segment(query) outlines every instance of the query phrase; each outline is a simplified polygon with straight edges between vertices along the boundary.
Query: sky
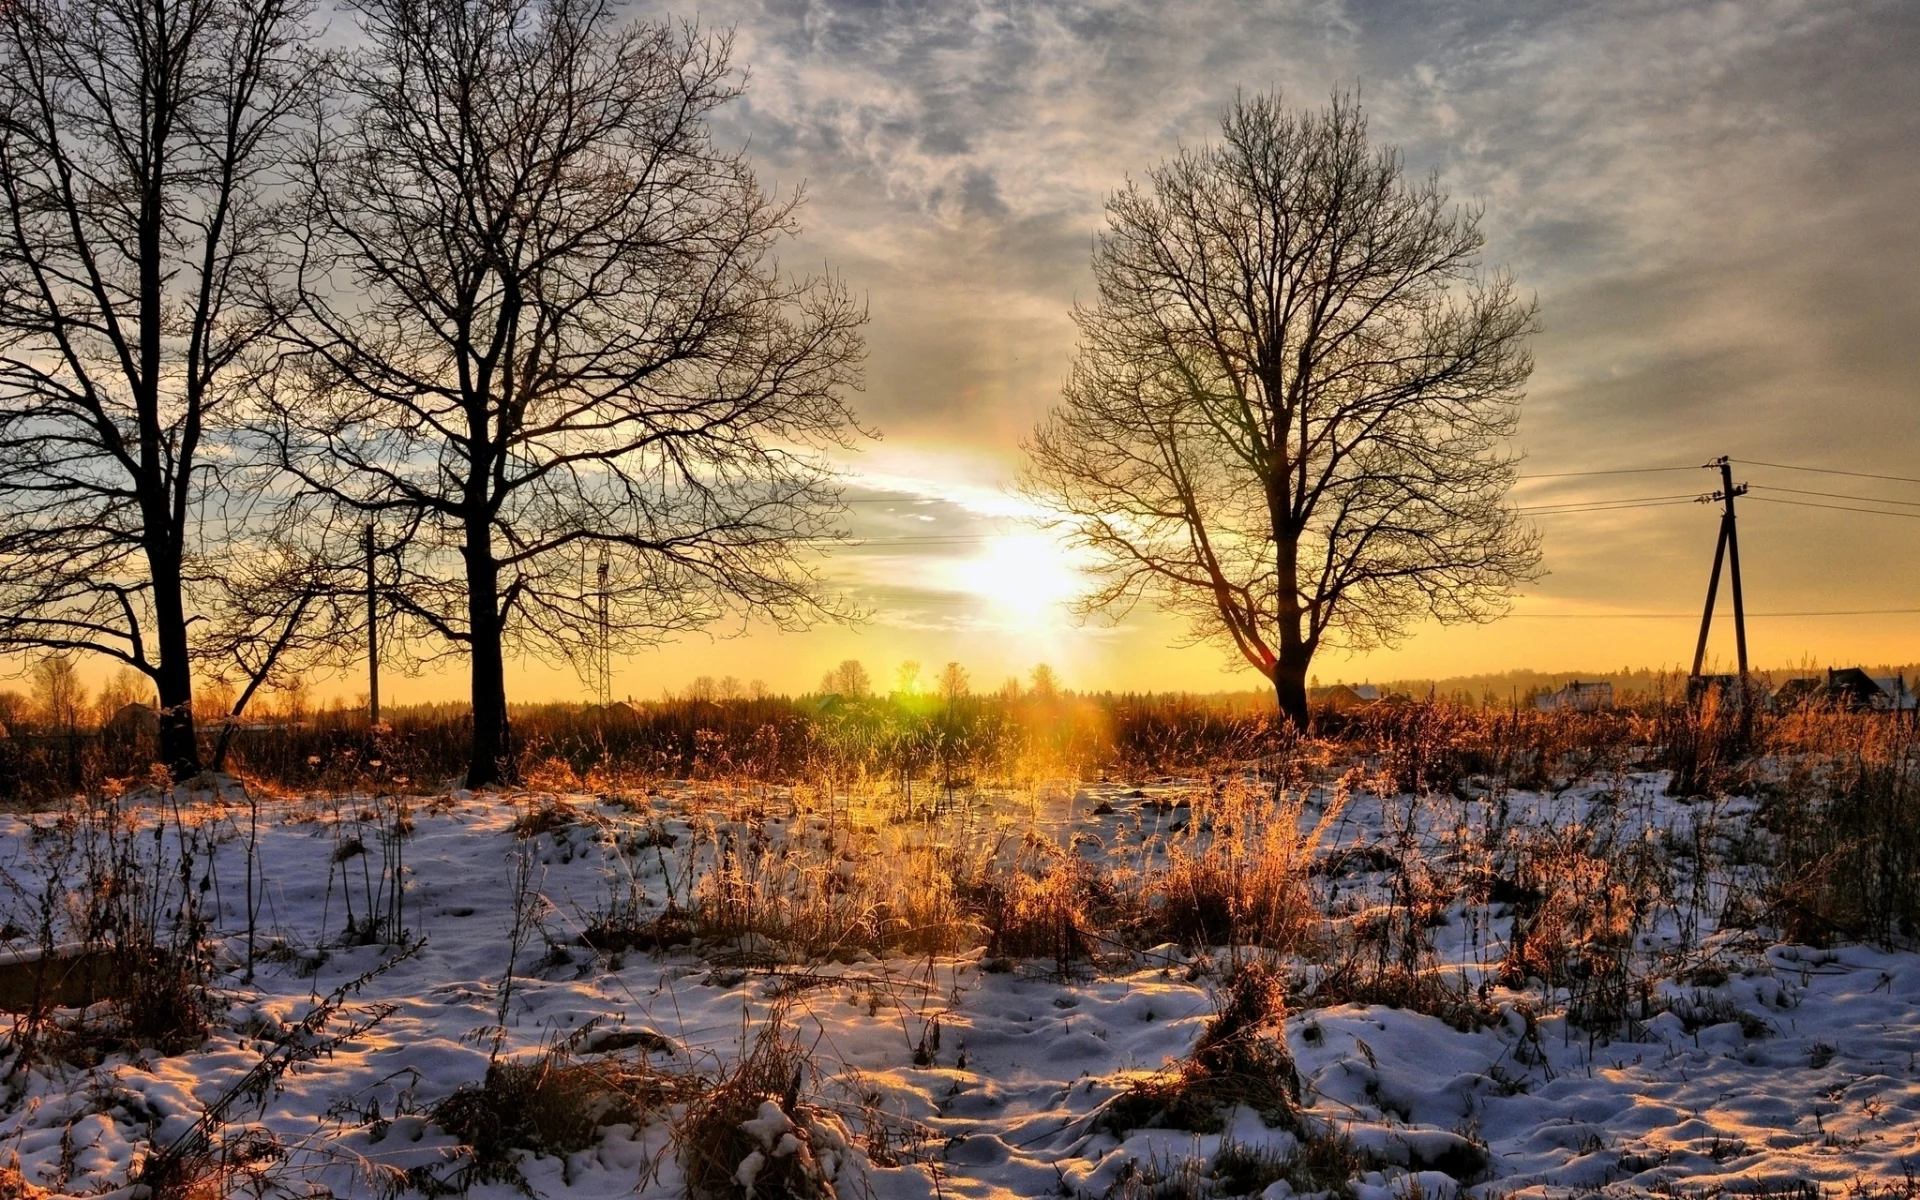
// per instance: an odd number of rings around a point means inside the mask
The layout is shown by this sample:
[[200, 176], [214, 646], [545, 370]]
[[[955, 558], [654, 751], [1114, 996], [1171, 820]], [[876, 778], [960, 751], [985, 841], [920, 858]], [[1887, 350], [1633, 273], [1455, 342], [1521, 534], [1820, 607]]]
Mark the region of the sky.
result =
[[[1595, 3], [1220, 2], [1216, 0], [943, 0], [939, 3], [720, 0], [692, 9], [632, 8], [731, 29], [748, 90], [721, 118], [718, 134], [744, 144], [764, 183], [806, 190], [802, 235], [781, 253], [794, 270], [835, 270], [871, 307], [861, 418], [883, 436], [842, 459], [857, 545], [820, 565], [870, 615], [861, 625], [789, 634], [727, 626], [615, 663], [614, 694], [655, 697], [705, 673], [805, 691], [838, 659], [857, 656], [884, 683], [901, 660], [960, 661], [984, 687], [1047, 660], [1071, 687], [1211, 690], [1257, 686], [1210, 647], [1180, 648], [1182, 629], [1145, 610], [1116, 623], [1070, 616], [1076, 557], [1035, 530], [1010, 492], [1023, 438], [1056, 400], [1076, 344], [1070, 307], [1090, 298], [1089, 253], [1107, 195], [1173, 152], [1208, 140], [1235, 91], [1276, 90], [1297, 107], [1321, 106], [1336, 88], [1358, 92], [1375, 138], [1483, 213], [1487, 265], [1505, 267], [1539, 302], [1542, 327], [1517, 447], [1525, 456], [1522, 507], [1698, 493], [1716, 483], [1698, 464], [1725, 453], [1753, 488], [1739, 523], [1756, 664], [1920, 660], [1920, 612], [1791, 617], [1786, 614], [1920, 608], [1913, 518], [1838, 510], [1920, 513], [1920, 483], [1786, 468], [1823, 468], [1920, 479], [1920, 4], [1889, 2]], [[1414, 630], [1394, 649], [1315, 663], [1322, 680], [1400, 678], [1526, 667], [1568, 670], [1682, 664], [1690, 657], [1717, 527], [1711, 507], [1682, 503], [1537, 516], [1548, 573], [1493, 625]], [[509, 684], [517, 700], [579, 697], [573, 674], [527, 664]], [[457, 695], [455, 678], [431, 676], [388, 684], [401, 700]], [[1633, 475], [1562, 474], [1655, 466], [1686, 469]], [[1732, 656], [1724, 623], [1714, 657]]]

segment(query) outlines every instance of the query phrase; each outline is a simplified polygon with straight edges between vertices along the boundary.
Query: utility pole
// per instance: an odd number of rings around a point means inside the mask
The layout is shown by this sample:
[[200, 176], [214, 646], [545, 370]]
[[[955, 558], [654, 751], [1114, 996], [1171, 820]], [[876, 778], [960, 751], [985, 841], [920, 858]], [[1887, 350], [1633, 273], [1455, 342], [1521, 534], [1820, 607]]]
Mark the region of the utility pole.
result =
[[597, 571], [598, 593], [597, 599], [598, 645], [597, 649], [598, 701], [603, 708], [611, 703], [610, 618], [608, 587], [610, 570], [609, 552], [604, 545], [601, 550]]
[[1749, 668], [1744, 613], [1744, 601], [1738, 549], [1734, 498], [1748, 492], [1746, 483], [1736, 485], [1732, 482], [1730, 460], [1724, 455], [1704, 465], [1705, 469], [1718, 469], [1721, 476], [1721, 490], [1699, 498], [1702, 503], [1723, 503], [1723, 512], [1691, 676], [1695, 682], [1701, 678], [1723, 564], [1730, 566], [1739, 677], [1744, 684]]
[[377, 592], [375, 554], [375, 531], [373, 523], [369, 521], [364, 531], [366, 605], [368, 628], [369, 715], [371, 726], [380, 724], [379, 660]]

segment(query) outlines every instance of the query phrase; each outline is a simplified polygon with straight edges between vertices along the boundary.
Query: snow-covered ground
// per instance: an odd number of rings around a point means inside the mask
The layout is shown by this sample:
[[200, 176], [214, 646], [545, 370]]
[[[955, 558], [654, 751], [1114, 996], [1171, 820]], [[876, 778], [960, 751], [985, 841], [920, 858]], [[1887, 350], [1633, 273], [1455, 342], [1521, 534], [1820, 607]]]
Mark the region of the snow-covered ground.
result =
[[[551, 798], [469, 796], [413, 797], [403, 851], [403, 923], [420, 948], [383, 971], [391, 946], [336, 944], [379, 887], [383, 805], [313, 798], [265, 802], [258, 829], [260, 967], [242, 983], [248, 810], [231, 804], [191, 817], [219, 836], [216, 858], [195, 868], [224, 946], [223, 1012], [205, 1046], [184, 1054], [116, 1053], [92, 1066], [45, 1061], [14, 1077], [0, 1124], [0, 1166], [16, 1157], [25, 1182], [64, 1195], [102, 1195], [128, 1186], [149, 1148], [173, 1145], [330, 989], [374, 971], [350, 1004], [392, 1006], [370, 1031], [291, 1071], [262, 1102], [233, 1109], [235, 1127], [257, 1120], [284, 1148], [277, 1184], [372, 1195], [383, 1168], [443, 1168], [458, 1161], [456, 1142], [426, 1117], [432, 1103], [485, 1075], [497, 1035], [506, 1056], [535, 1054], [591, 1024], [578, 1052], [617, 1042], [665, 1071], [718, 1073], [741, 1055], [776, 1005], [813, 1064], [801, 1090], [841, 1118], [850, 1139], [883, 1127], [898, 1155], [839, 1154], [837, 1195], [915, 1198], [1146, 1195], [1142, 1179], [1215, 1158], [1224, 1140], [1285, 1153], [1294, 1137], [1239, 1109], [1221, 1134], [1138, 1128], [1119, 1138], [1100, 1114], [1132, 1082], [1187, 1054], [1212, 1011], [1221, 953], [1200, 964], [1173, 946], [1102, 957], [1062, 976], [1052, 961], [988, 962], [981, 951], [881, 959], [857, 951], [795, 964], [758, 939], [602, 956], [577, 944], [581, 925], [621, 894], [657, 909], [685, 894], [725, 833], [826, 856], [845, 873], [882, 869], [836, 839], [830, 806], [797, 812], [787, 794], [674, 785], [617, 804], [584, 795], [531, 839], [522, 818]], [[1652, 774], [1600, 781], [1548, 795], [1387, 797], [1316, 790], [1298, 816], [1330, 864], [1312, 883], [1337, 939], [1370, 917], [1389, 894], [1373, 859], [1328, 852], [1358, 846], [1465, 871], [1493, 840], [1522, 841], [1579, 825], [1585, 844], [1653, 846], [1684, 862], [1723, 864], [1666, 878], [1656, 894], [1636, 897], [1638, 941], [1623, 952], [1671, 967], [1634, 1007], [1641, 1016], [1603, 1037], [1567, 1019], [1568, 995], [1501, 987], [1493, 976], [1512, 926], [1501, 903], [1460, 897], [1426, 922], [1434, 971], [1482, 1002], [1492, 1021], [1465, 1029], [1406, 1009], [1297, 1000], [1284, 1025], [1310, 1127], [1346, 1133], [1371, 1159], [1350, 1190], [1360, 1197], [1728, 1191], [1903, 1189], [1920, 1161], [1920, 955], [1849, 946], [1817, 950], [1714, 927], [1745, 886], [1745, 801], [1683, 805]], [[924, 826], [927, 839], [1029, 834], [1110, 869], [1150, 865], [1202, 786], [1169, 780], [1141, 788], [1112, 784], [997, 798], [986, 811]], [[543, 1198], [682, 1194], [685, 1187], [665, 1118], [607, 1128], [595, 1149], [520, 1162], [526, 1183]], [[31, 930], [55, 836], [45, 815], [0, 824], [0, 862], [12, 882], [8, 932]], [[495, 1031], [516, 911], [516, 862], [546, 903], [512, 985], [503, 1035]], [[1459, 1147], [1484, 1145], [1491, 1168], [1458, 1181]], [[859, 832], [870, 840], [914, 837], [912, 824]], [[516, 1195], [507, 1182], [472, 1190]]]

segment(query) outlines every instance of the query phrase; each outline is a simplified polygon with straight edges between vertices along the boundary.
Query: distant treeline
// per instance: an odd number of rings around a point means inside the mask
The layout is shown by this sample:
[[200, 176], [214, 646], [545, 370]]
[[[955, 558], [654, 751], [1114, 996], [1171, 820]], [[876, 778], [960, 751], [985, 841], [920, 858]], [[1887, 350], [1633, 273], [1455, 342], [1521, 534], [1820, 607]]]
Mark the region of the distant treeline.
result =
[[[663, 777], [855, 780], [889, 778], [910, 788], [923, 781], [946, 787], [1059, 773], [1164, 771], [1220, 759], [1246, 759], [1267, 752], [1284, 736], [1271, 698], [1171, 695], [994, 695], [859, 697], [823, 695], [582, 705], [519, 705], [512, 709], [511, 748], [520, 778], [533, 787], [593, 788]], [[458, 780], [465, 766], [472, 719], [463, 706], [441, 704], [392, 709], [378, 728], [369, 728], [364, 712], [335, 708], [236, 727], [229, 736], [223, 768], [281, 788], [433, 790]], [[0, 738], [0, 797], [33, 803], [81, 791], [111, 790], [155, 776], [150, 734], [111, 728]], [[204, 755], [212, 762], [220, 731], [203, 727]]]
[[[1024, 693], [1005, 690], [986, 694], [669, 699], [634, 703], [516, 705], [511, 711], [511, 752], [516, 778], [534, 789], [619, 789], [665, 777], [844, 785], [887, 781], [904, 792], [1071, 777], [1143, 778], [1285, 758], [1296, 743], [1270, 693]], [[1373, 746], [1389, 766], [1413, 751], [1456, 759], [1462, 771], [1479, 761], [1549, 763], [1565, 753], [1661, 741], [1680, 708], [1678, 678], [1646, 672], [1580, 674], [1511, 672], [1457, 680], [1399, 681], [1377, 686], [1410, 700], [1317, 715], [1314, 736]], [[203, 755], [213, 763], [225, 735], [224, 769], [284, 790], [430, 792], [460, 782], [467, 760], [472, 718], [462, 704], [427, 704], [391, 709], [380, 726], [370, 728], [364, 711], [337, 706], [224, 729], [202, 726]], [[80, 793], [106, 793], [164, 779], [150, 725], [116, 723], [0, 737], [0, 799], [29, 806]], [[1530, 696], [1573, 678], [1614, 681], [1620, 701], [1614, 710], [1595, 714], [1539, 713]], [[1900, 667], [1873, 667], [1875, 674], [1900, 674]]]
[[[1175, 694], [999, 692], [985, 694], [675, 699], [635, 703], [522, 705], [512, 708], [511, 749], [516, 776], [531, 789], [601, 790], [636, 786], [664, 777], [848, 785], [882, 782], [909, 794], [981, 784], [1021, 784], [1044, 778], [1141, 778], [1259, 762], [1296, 744], [1270, 693]], [[228, 729], [223, 769], [283, 790], [425, 792], [459, 783], [467, 758], [471, 717], [462, 705], [438, 704], [392, 709], [378, 727], [369, 727], [365, 712], [338, 707]], [[81, 793], [102, 793], [165, 780], [150, 727], [118, 722], [107, 727], [0, 737], [0, 799], [34, 805]], [[1433, 714], [1467, 713], [1450, 705], [1410, 704], [1320, 715], [1316, 733], [1406, 745], [1406, 729], [1437, 730]], [[202, 726], [203, 756], [217, 759], [221, 729]], [[1458, 716], [1443, 720], [1449, 739], [1505, 713], [1457, 727]]]
[[[1486, 707], [1531, 703], [1535, 697], [1558, 690], [1575, 681], [1612, 684], [1619, 704], [1657, 704], [1664, 698], [1685, 694], [1685, 672], [1679, 669], [1623, 668], [1607, 671], [1546, 671], [1524, 669], [1437, 678], [1394, 679], [1375, 683], [1383, 692], [1398, 693], [1417, 699], [1435, 698], [1458, 704]], [[1825, 665], [1802, 665], [1755, 671], [1774, 688], [1790, 678], [1824, 675]], [[1910, 681], [1920, 678], [1920, 664], [1846, 664], [1833, 665], [1861, 666], [1874, 677], [1903, 676]]]

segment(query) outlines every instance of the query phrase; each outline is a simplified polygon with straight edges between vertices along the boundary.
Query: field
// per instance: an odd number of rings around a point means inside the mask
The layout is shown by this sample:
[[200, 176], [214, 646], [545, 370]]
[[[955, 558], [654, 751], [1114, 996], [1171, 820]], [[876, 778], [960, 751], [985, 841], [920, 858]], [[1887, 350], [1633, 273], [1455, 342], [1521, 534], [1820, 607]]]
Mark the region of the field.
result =
[[1913, 731], [1884, 714], [1505, 716], [1415, 705], [1323, 737], [1149, 771], [1143, 758], [995, 780], [978, 771], [834, 769], [748, 772], [746, 745], [692, 778], [597, 777], [553, 764], [543, 787], [484, 794], [357, 781], [305, 788], [228, 776], [175, 792], [108, 792], [8, 819], [0, 831], [8, 947], [0, 993], [10, 1011], [0, 1182], [7, 1196], [90, 1195], [1089, 1197], [1639, 1195], [1920, 1196], [1920, 829]]

